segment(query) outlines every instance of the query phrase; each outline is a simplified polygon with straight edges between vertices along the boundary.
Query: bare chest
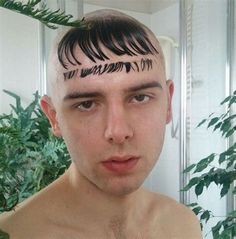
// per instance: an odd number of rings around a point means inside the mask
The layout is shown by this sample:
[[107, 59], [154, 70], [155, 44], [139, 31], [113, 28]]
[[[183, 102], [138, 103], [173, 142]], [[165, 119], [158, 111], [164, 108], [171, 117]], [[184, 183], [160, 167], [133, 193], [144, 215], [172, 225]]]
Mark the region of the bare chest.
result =
[[[145, 225], [140, 225], [139, 227], [131, 229], [130, 231], [128, 227], [126, 231], [125, 229], [121, 227], [117, 227], [112, 229], [103, 228], [98, 226], [99, 227], [92, 227], [89, 225], [85, 228], [76, 229], [67, 227], [59, 227], [61, 228], [56, 227], [52, 230], [51, 231], [51, 235], [46, 236], [45, 234], [43, 238], [48, 239], [63, 239], [67, 238], [74, 239], [148, 239], [164, 239], [162, 238], [169, 239], [173, 239], [168, 233], [166, 230], [161, 227], [157, 225], [156, 226], [152, 225], [146, 225], [148, 224]], [[52, 231], [54, 231], [53, 235]], [[38, 239], [38, 237], [34, 238]]]

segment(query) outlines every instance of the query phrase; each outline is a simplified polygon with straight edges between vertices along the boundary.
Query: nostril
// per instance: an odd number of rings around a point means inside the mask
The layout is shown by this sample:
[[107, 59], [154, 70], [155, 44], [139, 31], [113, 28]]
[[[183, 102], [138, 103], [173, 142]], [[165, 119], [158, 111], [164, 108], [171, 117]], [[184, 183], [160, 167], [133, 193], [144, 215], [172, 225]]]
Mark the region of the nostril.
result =
[[121, 136], [113, 136], [112, 138], [112, 136], [108, 138], [108, 141], [111, 143], [121, 144], [125, 142], [126, 141], [127, 141], [132, 137], [128, 135], [127, 135], [123, 137]]
[[106, 124], [104, 131], [104, 135], [107, 142], [112, 143], [121, 144], [127, 141], [131, 138], [132, 138], [133, 133], [133, 129], [130, 124], [129, 120], [125, 114], [125, 112], [122, 112], [118, 110], [114, 110], [112, 114], [111, 112], [108, 116]]
[[111, 143], [114, 141], [112, 140], [114, 139], [110, 138], [107, 140]]

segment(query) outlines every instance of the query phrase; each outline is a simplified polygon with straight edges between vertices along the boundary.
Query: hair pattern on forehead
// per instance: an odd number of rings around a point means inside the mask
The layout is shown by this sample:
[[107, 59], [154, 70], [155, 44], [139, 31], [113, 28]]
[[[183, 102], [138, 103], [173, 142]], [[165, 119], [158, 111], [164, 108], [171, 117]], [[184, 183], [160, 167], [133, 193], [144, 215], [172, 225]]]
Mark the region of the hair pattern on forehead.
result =
[[[87, 76], [92, 74], [95, 75], [102, 75], [103, 73], [107, 73], [120, 72], [125, 68], [126, 73], [129, 73], [131, 69], [138, 72], [141, 70], [142, 71], [146, 70], [148, 71], [153, 68], [152, 67], [153, 63], [152, 59], [144, 59], [143, 57], [139, 63], [139, 65], [136, 61], [132, 62], [121, 62], [121, 61], [113, 63], [102, 65], [96, 65], [90, 68], [82, 68], [81, 70], [80, 77], [83, 78]], [[79, 73], [74, 71], [70, 71], [69, 74], [70, 76], [67, 77], [64, 75], [66, 77], [63, 79], [71, 79], [74, 75], [75, 74]], [[64, 73], [67, 74], [69, 73]]]
[[158, 50], [153, 45], [148, 36], [147, 29], [145, 26], [133, 18], [119, 12], [107, 10], [106, 14], [95, 14], [84, 18], [84, 27], [80, 28], [73, 28], [68, 31], [61, 40], [58, 45], [57, 53], [60, 64], [66, 69], [68, 69], [68, 63], [74, 66], [81, 65], [81, 63], [75, 53], [76, 47], [79, 47], [83, 52], [92, 62], [96, 63], [96, 59], [102, 61], [109, 60], [109, 57], [102, 51], [101, 45], [108, 49], [117, 56], [128, 55], [130, 56], [154, 54], [159, 54]]

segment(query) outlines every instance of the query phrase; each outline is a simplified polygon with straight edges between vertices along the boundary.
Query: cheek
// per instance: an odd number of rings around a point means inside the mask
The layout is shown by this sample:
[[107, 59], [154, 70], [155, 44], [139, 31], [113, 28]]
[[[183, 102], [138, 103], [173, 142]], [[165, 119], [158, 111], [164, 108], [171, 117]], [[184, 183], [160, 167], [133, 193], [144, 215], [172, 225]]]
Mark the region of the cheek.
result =
[[149, 114], [148, 114], [140, 120], [139, 124], [140, 126], [136, 128], [138, 134], [140, 139], [142, 140], [138, 139], [149, 149], [147, 149], [155, 153], [157, 151], [159, 152], [161, 149], [163, 144], [166, 126], [166, 112], [163, 110], [154, 110]]
[[81, 157], [88, 154], [90, 155], [93, 152], [97, 152], [100, 146], [99, 147], [99, 142], [101, 142], [97, 139], [100, 137], [101, 139], [101, 135], [100, 128], [96, 126], [96, 122], [92, 122], [89, 120], [83, 120], [73, 115], [68, 116], [68, 114], [66, 114], [66, 116], [62, 114], [60, 118], [60, 126], [63, 137], [66, 144], [70, 153], [73, 158], [78, 157], [78, 155]]
[[140, 125], [140, 130], [141, 128], [143, 132], [145, 135], [147, 131], [151, 135], [155, 134], [160, 133], [165, 130], [166, 123], [167, 113], [166, 107], [161, 107], [160, 108], [161, 104], [155, 104], [150, 108], [140, 114], [139, 113], [139, 117], [135, 117], [132, 122], [135, 122]]

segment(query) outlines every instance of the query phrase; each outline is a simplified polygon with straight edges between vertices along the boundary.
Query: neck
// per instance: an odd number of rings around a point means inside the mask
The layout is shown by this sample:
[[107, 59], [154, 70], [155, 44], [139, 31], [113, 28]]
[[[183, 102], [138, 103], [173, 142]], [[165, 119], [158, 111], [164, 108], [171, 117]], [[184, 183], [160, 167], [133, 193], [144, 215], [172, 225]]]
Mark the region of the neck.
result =
[[[70, 200], [66, 207], [71, 209], [72, 214], [74, 214], [72, 218], [82, 218], [83, 223], [96, 224], [96, 226], [101, 223], [111, 228], [117, 228], [121, 221], [125, 228], [133, 226], [129, 224], [138, 224], [142, 217], [142, 212], [145, 206], [145, 202], [144, 197], [145, 194], [143, 189], [139, 189], [132, 193], [125, 195], [120, 196], [116, 196], [106, 193], [99, 189], [85, 178], [79, 174], [76, 168], [72, 165], [64, 176], [64, 180], [67, 181], [68, 192], [67, 201]], [[135, 223], [135, 219], [137, 219]]]

